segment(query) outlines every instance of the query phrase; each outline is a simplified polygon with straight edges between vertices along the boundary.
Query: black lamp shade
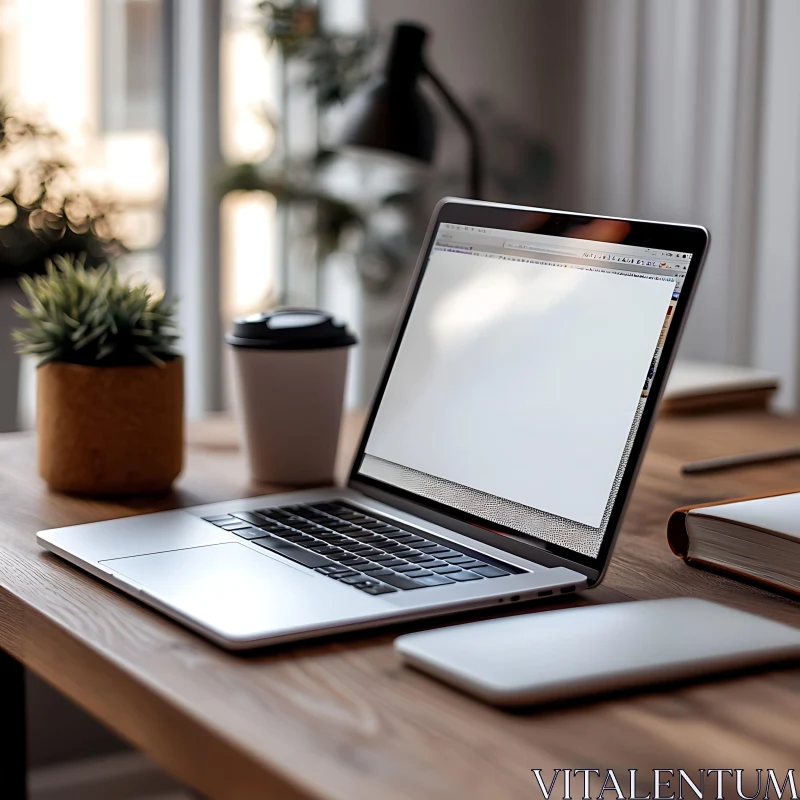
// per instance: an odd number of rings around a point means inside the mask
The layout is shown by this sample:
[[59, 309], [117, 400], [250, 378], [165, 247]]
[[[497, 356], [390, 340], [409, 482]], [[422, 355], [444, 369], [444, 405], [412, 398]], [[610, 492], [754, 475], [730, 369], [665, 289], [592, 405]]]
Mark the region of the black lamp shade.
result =
[[409, 23], [396, 25], [384, 72], [362, 90], [353, 96], [346, 110], [346, 122], [341, 139], [342, 146], [372, 148], [406, 156], [425, 162], [432, 161], [435, 142], [435, 121], [429, 105], [418, 89], [418, 80], [424, 76], [437, 92], [464, 131], [469, 147], [467, 166], [469, 196], [478, 200], [482, 195], [482, 156], [480, 138], [472, 118], [445, 84], [426, 62], [423, 53], [427, 32], [423, 27]]
[[435, 139], [434, 119], [430, 107], [419, 91], [411, 87], [400, 91], [384, 79], [380, 79], [364, 89], [353, 101], [347, 126], [343, 136], [343, 144], [354, 147], [374, 148], [404, 155], [427, 162], [432, 161]]
[[435, 122], [430, 106], [417, 87], [417, 81], [423, 69], [422, 49], [427, 34], [423, 28], [413, 25], [398, 25], [395, 29], [385, 71], [352, 98], [347, 111], [347, 123], [342, 138], [342, 145], [372, 148], [393, 152], [426, 162], [432, 161], [435, 141]]

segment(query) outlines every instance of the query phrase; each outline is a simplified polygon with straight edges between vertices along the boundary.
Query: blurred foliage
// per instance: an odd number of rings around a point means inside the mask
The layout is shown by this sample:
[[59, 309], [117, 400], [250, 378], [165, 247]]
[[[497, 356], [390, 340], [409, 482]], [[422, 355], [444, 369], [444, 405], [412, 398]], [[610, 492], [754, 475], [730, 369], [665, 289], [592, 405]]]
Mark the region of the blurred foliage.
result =
[[301, 60], [309, 66], [307, 85], [314, 91], [318, 105], [323, 109], [345, 100], [368, 76], [368, 63], [375, 41], [373, 35], [357, 35], [325, 31], [321, 23], [321, 13], [318, 5], [310, 3], [306, 0], [263, 0], [257, 5], [263, 16], [263, 29], [268, 41], [279, 48], [285, 60]]
[[88, 266], [100, 264], [124, 251], [114, 234], [114, 218], [118, 210], [114, 204], [80, 187], [72, 167], [62, 155], [63, 142], [58, 132], [46, 124], [13, 112], [6, 101], [0, 98], [0, 279], [13, 279], [22, 274], [40, 274], [45, 272], [47, 262], [57, 256], [84, 254]]
[[[381, 181], [369, 180], [364, 165], [359, 166], [355, 157], [323, 148], [308, 158], [287, 158], [286, 131], [279, 120], [269, 119], [281, 144], [265, 162], [230, 165], [220, 177], [221, 191], [262, 191], [271, 193], [283, 207], [313, 207], [315, 222], [307, 237], [316, 243], [316, 268], [322, 267], [332, 253], [350, 248], [359, 274], [368, 291], [389, 292], [399, 278], [411, 270], [427, 221], [427, 211], [441, 196], [464, 194], [463, 133], [448, 114], [437, 119], [442, 157], [437, 170], [421, 176], [382, 173]], [[303, 72], [305, 83], [294, 87], [313, 91], [319, 113], [318, 126], [325, 118], [326, 109], [344, 100], [369, 78], [369, 64], [375, 43], [374, 34], [346, 35], [325, 32], [318, 5], [307, 0], [262, 0], [260, 26], [269, 44], [278, 48], [285, 62], [303, 62], [309, 69]], [[473, 118], [478, 120], [487, 145], [501, 142], [503, 146], [486, 146], [486, 196], [528, 206], [540, 202], [554, 175], [553, 148], [530, 135], [530, 130], [499, 113], [491, 99], [476, 98], [470, 105]], [[355, 191], [329, 179], [341, 164], [374, 190]]]
[[320, 163], [327, 154], [319, 153], [317, 159], [277, 160], [267, 160], [259, 164], [247, 163], [234, 165], [225, 170], [221, 178], [220, 187], [223, 193], [234, 191], [263, 191], [273, 195], [279, 204], [315, 203], [317, 221], [315, 227], [321, 259], [339, 248], [345, 229], [350, 225], [358, 225], [363, 219], [361, 211], [353, 204], [326, 187], [320, 176]]
[[313, 233], [317, 249], [317, 262], [322, 265], [332, 253], [347, 249], [347, 241], [352, 234], [359, 239], [356, 267], [367, 289], [376, 292], [387, 291], [408, 263], [408, 247], [395, 235], [386, 235], [380, 224], [380, 216], [390, 213], [402, 215], [410, 211], [416, 200], [415, 191], [398, 188], [380, 197], [353, 197], [340, 190], [330, 178], [330, 173], [343, 158], [332, 151], [320, 150], [313, 159], [268, 159], [258, 164], [248, 163], [232, 165], [224, 170], [220, 178], [219, 187], [222, 193], [234, 191], [262, 191], [273, 195], [279, 204], [298, 206], [304, 204], [313, 205], [315, 213]]
[[[317, 267], [324, 265], [332, 253], [345, 249], [353, 236], [358, 240], [356, 264], [365, 285], [372, 291], [386, 290], [407, 263], [394, 236], [387, 236], [375, 218], [386, 211], [396, 212], [411, 203], [412, 194], [396, 184], [388, 185], [381, 196], [353, 196], [329, 177], [346, 158], [322, 146], [310, 157], [296, 158], [284, 156], [286, 142], [263, 162], [230, 165], [220, 174], [220, 191], [263, 191], [272, 194], [280, 205], [291, 207], [314, 207], [313, 230], [309, 230], [309, 240], [315, 242]], [[285, 62], [301, 62], [306, 66], [301, 87], [312, 92], [320, 115], [333, 106], [341, 103], [369, 77], [369, 61], [376, 40], [372, 34], [349, 34], [325, 31], [319, 6], [306, 0], [262, 0], [257, 6], [261, 14], [260, 24], [269, 46], [276, 46]], [[272, 119], [277, 136], [285, 138], [286, 134], [279, 121]]]

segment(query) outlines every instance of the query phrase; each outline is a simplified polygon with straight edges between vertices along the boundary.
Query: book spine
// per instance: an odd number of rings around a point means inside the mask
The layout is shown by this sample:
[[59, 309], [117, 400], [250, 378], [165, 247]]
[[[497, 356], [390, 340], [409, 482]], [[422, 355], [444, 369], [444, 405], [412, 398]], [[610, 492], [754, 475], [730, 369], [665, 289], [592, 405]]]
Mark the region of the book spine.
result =
[[689, 537], [686, 525], [688, 508], [682, 508], [673, 512], [670, 516], [667, 523], [667, 540], [671, 550], [675, 555], [687, 560], [688, 549], [689, 545]]
[[732, 500], [719, 503], [712, 503], [678, 509], [671, 514], [667, 523], [667, 541], [673, 553], [692, 566], [700, 566], [723, 575], [737, 579], [753, 585], [784, 593], [796, 597], [800, 597], [800, 593], [788, 586], [761, 578], [745, 572], [702, 559], [689, 558], [688, 553], [690, 539], [686, 523], [689, 510], [693, 508], [721, 505], [731, 502], [739, 502]]

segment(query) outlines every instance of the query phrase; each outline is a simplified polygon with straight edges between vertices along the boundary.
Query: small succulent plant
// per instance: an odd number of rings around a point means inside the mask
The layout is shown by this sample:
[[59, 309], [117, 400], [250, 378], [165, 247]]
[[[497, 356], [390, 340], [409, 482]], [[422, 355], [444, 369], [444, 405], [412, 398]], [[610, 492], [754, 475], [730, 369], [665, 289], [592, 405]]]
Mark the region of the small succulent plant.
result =
[[133, 285], [121, 279], [116, 267], [108, 264], [97, 268], [87, 268], [80, 257], [66, 256], [49, 261], [45, 275], [21, 277], [20, 282], [30, 305], [15, 304], [15, 309], [28, 325], [14, 332], [18, 353], [36, 355], [39, 366], [52, 362], [61, 362], [91, 366], [127, 366], [153, 364], [161, 366], [178, 355], [174, 347], [179, 337], [175, 327], [175, 304], [153, 294], [147, 284]]

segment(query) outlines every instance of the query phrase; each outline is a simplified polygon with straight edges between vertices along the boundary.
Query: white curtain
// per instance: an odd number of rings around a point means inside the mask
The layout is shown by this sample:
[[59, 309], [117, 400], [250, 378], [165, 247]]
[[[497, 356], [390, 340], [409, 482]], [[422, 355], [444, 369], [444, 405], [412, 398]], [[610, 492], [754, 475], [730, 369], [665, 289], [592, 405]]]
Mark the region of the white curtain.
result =
[[586, 210], [670, 221], [701, 222], [711, 230], [712, 245], [682, 347], [682, 356], [764, 367], [779, 373], [783, 384], [777, 403], [784, 408], [796, 408], [800, 399], [800, 85], [800, 2], [789, 0], [584, 0], [584, 92], [581, 100], [583, 143], [578, 197]]

